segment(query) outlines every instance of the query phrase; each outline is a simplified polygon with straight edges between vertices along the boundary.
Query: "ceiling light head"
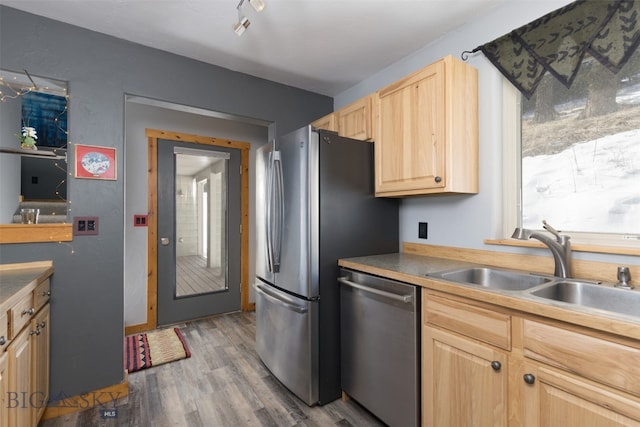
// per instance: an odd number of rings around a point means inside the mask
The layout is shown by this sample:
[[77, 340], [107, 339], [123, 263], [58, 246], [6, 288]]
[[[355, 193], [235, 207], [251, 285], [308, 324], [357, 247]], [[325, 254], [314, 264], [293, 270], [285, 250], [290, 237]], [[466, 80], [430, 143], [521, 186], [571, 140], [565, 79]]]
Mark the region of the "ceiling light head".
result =
[[[246, 16], [243, 16], [241, 9], [245, 0], [240, 0], [237, 6], [238, 16], [238, 21], [233, 25], [233, 29], [235, 33], [240, 37], [249, 26], [250, 22]], [[248, 0], [251, 5], [257, 12], [261, 12], [265, 6], [264, 0]]]
[[247, 17], [243, 16], [233, 25], [233, 29], [235, 33], [239, 36], [241, 36], [248, 27], [249, 27], [250, 23], [249, 19]]
[[249, 0], [249, 2], [251, 5], [257, 12], [261, 12], [265, 8], [265, 4], [263, 0]]

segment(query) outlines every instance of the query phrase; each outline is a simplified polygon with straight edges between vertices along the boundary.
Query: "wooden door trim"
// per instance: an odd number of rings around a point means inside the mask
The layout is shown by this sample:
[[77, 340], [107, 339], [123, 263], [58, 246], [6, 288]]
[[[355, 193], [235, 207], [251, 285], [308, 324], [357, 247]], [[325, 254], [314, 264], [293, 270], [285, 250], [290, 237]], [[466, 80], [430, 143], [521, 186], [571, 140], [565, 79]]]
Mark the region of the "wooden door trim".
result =
[[148, 269], [147, 296], [147, 323], [125, 327], [125, 334], [137, 333], [157, 328], [157, 232], [157, 213], [158, 209], [157, 186], [158, 173], [157, 168], [157, 156], [158, 140], [161, 139], [213, 146], [232, 148], [241, 150], [241, 225], [242, 229], [241, 238], [241, 311], [251, 311], [254, 306], [249, 301], [249, 274], [248, 270], [249, 254], [249, 160], [250, 144], [246, 142], [154, 129], [146, 129], [146, 134], [148, 141]]

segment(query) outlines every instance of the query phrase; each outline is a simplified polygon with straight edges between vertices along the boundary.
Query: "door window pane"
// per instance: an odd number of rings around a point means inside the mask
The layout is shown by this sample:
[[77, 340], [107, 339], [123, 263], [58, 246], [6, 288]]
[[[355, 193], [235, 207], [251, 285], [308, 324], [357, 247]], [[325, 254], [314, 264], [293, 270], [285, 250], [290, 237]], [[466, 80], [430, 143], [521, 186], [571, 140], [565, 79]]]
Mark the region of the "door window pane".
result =
[[176, 153], [175, 199], [176, 213], [176, 297], [180, 297], [227, 290], [227, 238], [226, 227], [227, 199], [226, 180], [228, 157], [225, 153], [218, 153], [205, 152], [198, 154], [190, 150], [194, 153]]

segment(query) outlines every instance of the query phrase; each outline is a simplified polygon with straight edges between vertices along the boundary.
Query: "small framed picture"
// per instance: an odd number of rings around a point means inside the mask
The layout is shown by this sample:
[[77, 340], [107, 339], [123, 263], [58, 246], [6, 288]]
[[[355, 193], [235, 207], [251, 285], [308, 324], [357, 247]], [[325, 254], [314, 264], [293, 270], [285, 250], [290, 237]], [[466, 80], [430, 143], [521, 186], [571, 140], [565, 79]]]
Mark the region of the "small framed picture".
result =
[[103, 147], [86, 145], [75, 144], [75, 178], [97, 179], [108, 180], [117, 180], [116, 148]]

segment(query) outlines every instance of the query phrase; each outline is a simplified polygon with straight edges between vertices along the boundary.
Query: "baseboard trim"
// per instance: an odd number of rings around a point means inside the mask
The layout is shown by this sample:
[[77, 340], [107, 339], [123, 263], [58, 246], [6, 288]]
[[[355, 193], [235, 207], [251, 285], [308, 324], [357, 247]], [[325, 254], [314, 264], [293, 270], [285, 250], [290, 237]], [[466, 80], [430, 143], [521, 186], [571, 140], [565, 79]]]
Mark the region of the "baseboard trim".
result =
[[155, 327], [152, 327], [149, 323], [145, 323], [143, 324], [139, 324], [135, 325], [125, 326], [125, 335], [130, 335], [149, 331], [155, 329]]
[[[125, 332], [124, 330], [125, 335], [129, 335], [141, 333], [151, 331], [157, 327], [152, 327], [152, 325], [148, 323], [144, 323], [135, 325], [125, 326]], [[247, 312], [255, 311], [255, 302], [247, 302], [245, 306], [241, 310]], [[204, 316], [203, 318], [218, 316], [217, 315]], [[191, 319], [194, 320], [199, 320], [197, 319]], [[185, 323], [183, 322], [177, 322], [180, 323]]]
[[102, 407], [105, 409], [112, 409], [111, 403], [121, 399], [127, 397], [129, 393], [128, 374], [125, 370], [123, 382], [109, 386], [90, 392], [70, 397], [66, 397], [51, 403], [45, 410], [40, 420], [45, 420], [62, 416], [71, 413], [78, 412], [97, 407]]

